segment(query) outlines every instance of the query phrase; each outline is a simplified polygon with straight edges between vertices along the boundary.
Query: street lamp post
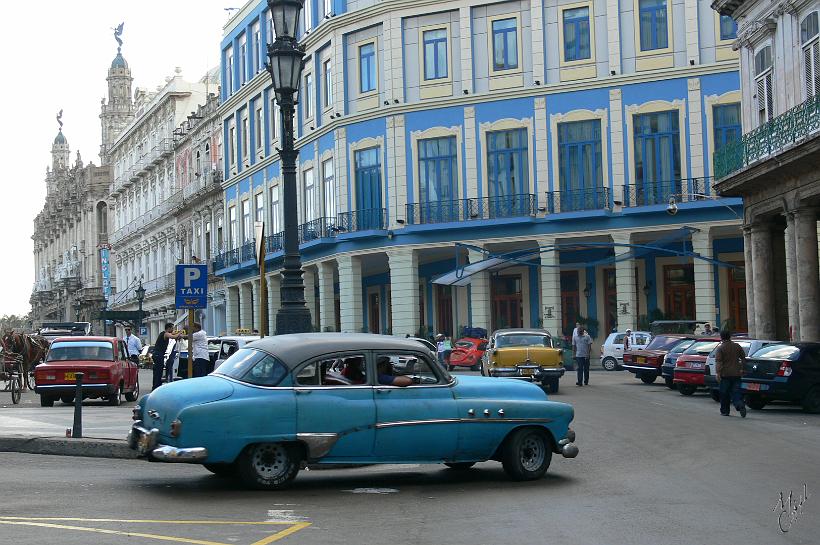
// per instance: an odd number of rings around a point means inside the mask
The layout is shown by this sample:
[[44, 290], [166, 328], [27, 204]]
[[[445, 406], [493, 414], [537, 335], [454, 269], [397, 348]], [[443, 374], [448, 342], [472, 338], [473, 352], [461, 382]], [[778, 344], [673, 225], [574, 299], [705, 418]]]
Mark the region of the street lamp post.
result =
[[284, 261], [281, 285], [281, 305], [276, 317], [276, 334], [300, 333], [311, 331], [310, 313], [306, 306], [304, 294], [305, 288], [302, 276], [302, 269], [298, 238], [297, 194], [296, 161], [299, 152], [294, 149], [294, 128], [295, 96], [298, 92], [304, 60], [304, 48], [298, 43], [296, 35], [304, 0], [268, 0], [276, 38], [273, 43], [268, 45], [266, 69], [272, 78], [276, 99], [281, 111], [281, 146], [279, 150], [283, 182], [284, 230]]
[[141, 330], [143, 315], [143, 303], [146, 291], [143, 286], [140, 279], [138, 287], [135, 290], [135, 294], [137, 298], [138, 304], [138, 310], [139, 314], [137, 324], [137, 335], [139, 338]]

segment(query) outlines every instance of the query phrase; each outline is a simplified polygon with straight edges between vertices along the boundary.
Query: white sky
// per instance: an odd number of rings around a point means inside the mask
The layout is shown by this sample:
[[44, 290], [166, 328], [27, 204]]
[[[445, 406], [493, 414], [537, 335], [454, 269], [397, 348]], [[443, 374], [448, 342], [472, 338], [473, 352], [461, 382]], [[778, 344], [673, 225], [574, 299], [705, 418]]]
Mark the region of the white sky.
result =
[[0, 314], [25, 314], [30, 310], [29, 299], [34, 281], [33, 246], [33, 220], [43, 207], [45, 196], [45, 168], [51, 164], [51, 146], [58, 129], [56, 113], [63, 108], [63, 131], [70, 145], [72, 165], [79, 150], [86, 165], [91, 161], [99, 165], [100, 127], [100, 99], [107, 94], [106, 76], [117, 47], [112, 28], [125, 21], [122, 52], [131, 69], [135, 86], [153, 91], [179, 66], [186, 81], [196, 81], [219, 62], [219, 45], [228, 15], [225, 7], [241, 7], [245, 0], [82, 0], [73, 2], [46, 0], [33, 4], [10, 2], [5, 4], [0, 22], [0, 36], [4, 37], [3, 71], [0, 99], [3, 109], [0, 136], [5, 191], [0, 199], [0, 233], [3, 239], [0, 263]]

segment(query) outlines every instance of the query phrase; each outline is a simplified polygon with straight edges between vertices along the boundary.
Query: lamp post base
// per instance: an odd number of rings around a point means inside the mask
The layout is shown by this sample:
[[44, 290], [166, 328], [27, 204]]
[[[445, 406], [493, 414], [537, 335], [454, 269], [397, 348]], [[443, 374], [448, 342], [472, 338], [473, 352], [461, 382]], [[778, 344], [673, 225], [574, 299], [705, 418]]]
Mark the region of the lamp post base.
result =
[[303, 304], [300, 306], [296, 306], [292, 308], [283, 307], [278, 310], [276, 317], [276, 335], [311, 332], [312, 331], [311, 314], [307, 307]]

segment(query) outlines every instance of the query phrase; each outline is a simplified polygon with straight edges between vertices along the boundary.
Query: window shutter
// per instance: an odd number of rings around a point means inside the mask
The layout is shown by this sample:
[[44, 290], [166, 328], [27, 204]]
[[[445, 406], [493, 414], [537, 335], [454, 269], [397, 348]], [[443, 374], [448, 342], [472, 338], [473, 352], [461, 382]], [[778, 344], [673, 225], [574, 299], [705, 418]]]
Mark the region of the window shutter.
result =
[[772, 76], [773, 72], [769, 71], [765, 77], [765, 83], [766, 89], [765, 89], [767, 121], [772, 119], [774, 117], [773, 114], [774, 109], [773, 105], [772, 82]]
[[813, 96], [817, 96], [820, 95], [820, 40], [813, 42], [811, 47], [812, 55], [813, 88]]

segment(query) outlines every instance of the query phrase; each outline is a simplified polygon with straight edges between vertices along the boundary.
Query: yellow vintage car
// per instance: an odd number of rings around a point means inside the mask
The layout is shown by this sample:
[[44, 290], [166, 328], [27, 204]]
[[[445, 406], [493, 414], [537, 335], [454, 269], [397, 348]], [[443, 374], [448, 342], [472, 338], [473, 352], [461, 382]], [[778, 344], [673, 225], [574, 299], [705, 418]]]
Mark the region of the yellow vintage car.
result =
[[482, 361], [482, 376], [514, 378], [538, 383], [544, 388], [553, 393], [558, 392], [559, 380], [565, 373], [563, 362], [563, 350], [555, 347], [549, 331], [538, 329], [504, 329], [493, 332]]

